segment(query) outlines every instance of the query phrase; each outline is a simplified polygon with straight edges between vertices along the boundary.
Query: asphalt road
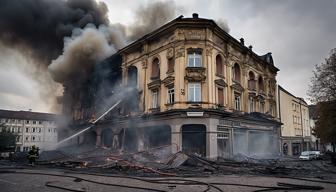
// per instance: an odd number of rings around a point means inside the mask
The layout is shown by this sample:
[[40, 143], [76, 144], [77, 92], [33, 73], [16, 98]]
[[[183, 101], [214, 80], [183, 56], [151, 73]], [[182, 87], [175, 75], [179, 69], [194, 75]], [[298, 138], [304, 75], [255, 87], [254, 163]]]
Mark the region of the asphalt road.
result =
[[[134, 178], [124, 178], [120, 176], [113, 176], [113, 177], [83, 174], [79, 174], [75, 172], [69, 173], [64, 170], [46, 169], [38, 169], [34, 168], [28, 169], [7, 169], [3, 167], [0, 167], [0, 192], [25, 192], [29, 191], [38, 192], [60, 192], [64, 191], [87, 192], [116, 191], [120, 192], [133, 191], [179, 191], [183, 192], [192, 191], [206, 191], [209, 187], [209, 191], [254, 191], [264, 189], [260, 186], [269, 187], [277, 186], [278, 182], [298, 185], [315, 186], [323, 187], [325, 189], [320, 191], [336, 191], [336, 184], [306, 181], [294, 179], [261, 176], [241, 175], [227, 175], [213, 176], [201, 178], [139, 178], [142, 179], [147, 179], [147, 181], [141, 181]], [[148, 179], [153, 180], [166, 179], [160, 182], [175, 182], [175, 183], [157, 183], [149, 182]], [[182, 182], [181, 179], [194, 181], [193, 183], [184, 183], [184, 185], [176, 183], [176, 182]], [[297, 190], [300, 191], [313, 191], [310, 189], [306, 190]], [[317, 181], [327, 181], [325, 180], [313, 179]], [[336, 180], [327, 180], [336, 183]], [[209, 183], [218, 183], [211, 186]], [[195, 181], [202, 182], [204, 183], [196, 183]], [[248, 185], [258, 185], [253, 187]], [[288, 191], [286, 190], [276, 190], [279, 191]], [[245, 186], [236, 186], [238, 185], [247, 185]], [[146, 189], [139, 189], [141, 188], [148, 188]]]

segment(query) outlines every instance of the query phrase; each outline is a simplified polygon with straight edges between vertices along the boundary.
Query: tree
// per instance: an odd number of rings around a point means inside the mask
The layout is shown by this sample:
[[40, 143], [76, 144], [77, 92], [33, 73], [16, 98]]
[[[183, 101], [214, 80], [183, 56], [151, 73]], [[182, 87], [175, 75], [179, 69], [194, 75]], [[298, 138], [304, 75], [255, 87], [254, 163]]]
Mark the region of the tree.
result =
[[317, 118], [315, 130], [317, 135], [323, 143], [332, 143], [334, 152], [335, 151], [336, 139], [336, 48], [332, 49], [328, 58], [326, 58], [324, 62], [320, 64], [315, 66], [315, 70], [313, 72], [314, 76], [313, 76], [308, 94], [312, 102], [317, 104], [316, 116]]
[[14, 151], [16, 143], [16, 135], [12, 133], [8, 130], [4, 124], [0, 124], [0, 130], [1, 128], [0, 137], [0, 151]]

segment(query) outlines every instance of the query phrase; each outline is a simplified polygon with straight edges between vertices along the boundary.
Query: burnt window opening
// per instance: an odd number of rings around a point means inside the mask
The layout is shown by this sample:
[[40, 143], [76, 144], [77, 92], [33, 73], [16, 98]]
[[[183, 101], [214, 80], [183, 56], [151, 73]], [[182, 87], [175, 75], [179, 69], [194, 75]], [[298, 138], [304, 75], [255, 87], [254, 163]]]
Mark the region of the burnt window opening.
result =
[[259, 91], [265, 92], [264, 91], [264, 87], [263, 78], [260, 76], [258, 79], [258, 85]]
[[218, 97], [218, 103], [220, 106], [224, 106], [224, 89], [223, 88], [219, 88], [217, 89]]
[[168, 91], [167, 103], [170, 104], [171, 104], [175, 102], [175, 91], [173, 85], [172, 87], [168, 87], [167, 93]]
[[133, 88], [137, 87], [138, 81], [138, 71], [136, 67], [134, 66], [130, 66], [127, 71], [128, 75], [127, 82], [128, 87], [135, 87]]
[[201, 49], [189, 49], [188, 52], [188, 67], [202, 67], [202, 53]]
[[173, 73], [174, 71], [174, 65], [175, 63], [174, 58], [169, 58], [167, 62], [168, 62], [168, 67], [167, 65], [168, 70], [167, 68], [167, 73]]
[[187, 124], [182, 126], [182, 151], [188, 154], [193, 154], [200, 155], [204, 157], [206, 156], [206, 126], [202, 124]]
[[253, 72], [251, 70], [249, 73], [248, 85], [248, 89], [252, 90], [256, 90], [256, 85], [255, 76]]
[[224, 68], [222, 58], [220, 55], [217, 55], [216, 58], [216, 75], [223, 76], [224, 76]]
[[160, 62], [158, 58], [155, 58], [152, 63], [152, 68], [151, 79], [159, 79], [160, 75]]
[[239, 65], [237, 64], [238, 63], [234, 64], [232, 71], [233, 71], [233, 80], [236, 82], [240, 83], [241, 82], [240, 78], [241, 80], [241, 73]]

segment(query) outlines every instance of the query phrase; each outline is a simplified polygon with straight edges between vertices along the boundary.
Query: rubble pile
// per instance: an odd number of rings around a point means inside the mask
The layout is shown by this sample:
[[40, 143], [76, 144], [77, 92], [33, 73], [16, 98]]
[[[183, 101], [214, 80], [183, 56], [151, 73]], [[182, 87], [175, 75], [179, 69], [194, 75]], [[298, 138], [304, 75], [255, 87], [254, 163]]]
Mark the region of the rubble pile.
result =
[[330, 175], [325, 174], [328, 170], [325, 164], [313, 162], [304, 162], [293, 159], [286, 159], [282, 158], [272, 159], [257, 159], [241, 155], [232, 159], [217, 159], [216, 161], [207, 159], [194, 154], [187, 154], [180, 151], [176, 153], [171, 153], [171, 146], [164, 146], [133, 153], [129, 153], [121, 151], [114, 151], [108, 148], [81, 147], [81, 150], [69, 147], [65, 150], [44, 151], [41, 154], [38, 162], [39, 166], [49, 166], [53, 167], [79, 169], [83, 171], [95, 171], [118, 174], [122, 174], [142, 176], [202, 176], [214, 174], [220, 175], [235, 174], [266, 175], [289, 176], [296, 176], [317, 177], [321, 178], [330, 177]]

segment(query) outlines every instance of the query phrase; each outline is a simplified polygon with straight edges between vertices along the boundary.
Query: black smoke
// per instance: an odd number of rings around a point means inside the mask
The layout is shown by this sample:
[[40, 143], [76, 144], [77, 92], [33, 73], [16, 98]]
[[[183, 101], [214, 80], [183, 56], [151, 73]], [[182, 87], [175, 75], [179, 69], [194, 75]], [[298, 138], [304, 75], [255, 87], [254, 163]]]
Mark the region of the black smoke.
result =
[[1, 0], [0, 5], [0, 41], [6, 46], [19, 50], [23, 53], [45, 65], [46, 66], [54, 59], [62, 53], [64, 43], [63, 38], [67, 36], [71, 36], [73, 29], [85, 27], [89, 22], [97, 26], [101, 24], [108, 24], [109, 22], [107, 16], [107, 6], [103, 3], [98, 3], [93, 0], [7, 0]]

